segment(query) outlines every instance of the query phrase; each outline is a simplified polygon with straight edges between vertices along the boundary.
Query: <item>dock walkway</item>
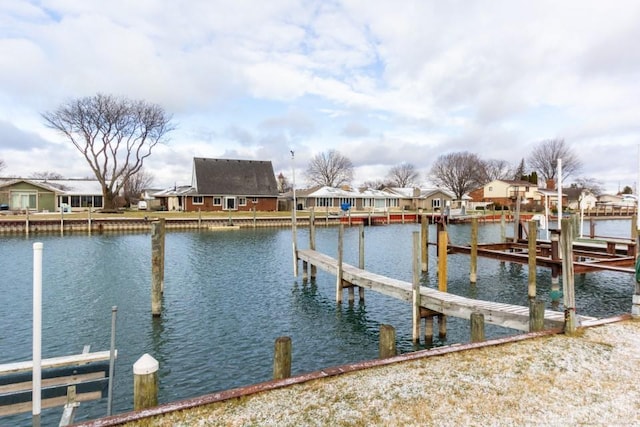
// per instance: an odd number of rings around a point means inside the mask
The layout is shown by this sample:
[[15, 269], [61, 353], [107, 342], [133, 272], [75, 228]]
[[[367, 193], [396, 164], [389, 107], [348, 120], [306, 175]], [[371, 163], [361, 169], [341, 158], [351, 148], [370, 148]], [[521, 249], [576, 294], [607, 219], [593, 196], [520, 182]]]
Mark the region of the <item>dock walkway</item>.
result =
[[[471, 299], [421, 286], [420, 289], [421, 307], [443, 314], [460, 318], [469, 319], [472, 313], [483, 313], [485, 322], [522, 331], [529, 331], [529, 307]], [[412, 284], [401, 280], [391, 278], [361, 269], [343, 262], [342, 269], [343, 280], [357, 286], [376, 291], [382, 294], [410, 302], [412, 301]], [[314, 250], [297, 250], [297, 255], [299, 259], [330, 273], [336, 272], [338, 268], [338, 260]], [[545, 328], [560, 328], [564, 323], [564, 313], [545, 309]], [[578, 316], [578, 321], [593, 319], [583, 316]]]

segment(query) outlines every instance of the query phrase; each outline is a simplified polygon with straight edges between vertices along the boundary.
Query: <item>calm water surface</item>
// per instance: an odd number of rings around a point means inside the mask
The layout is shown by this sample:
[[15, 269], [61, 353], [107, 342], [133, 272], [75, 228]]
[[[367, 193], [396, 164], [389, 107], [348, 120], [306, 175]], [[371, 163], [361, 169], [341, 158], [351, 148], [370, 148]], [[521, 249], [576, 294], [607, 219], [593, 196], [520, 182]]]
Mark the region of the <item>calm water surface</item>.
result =
[[[225, 232], [169, 232], [166, 237], [166, 267], [162, 317], [154, 320], [150, 313], [150, 236], [146, 234], [125, 234], [16, 237], [0, 236], [0, 364], [31, 359], [32, 301], [32, 243], [44, 242], [43, 270], [43, 358], [80, 353], [85, 344], [92, 344], [92, 351], [109, 350], [111, 306], [118, 306], [116, 346], [119, 352], [114, 393], [113, 413], [132, 410], [132, 364], [147, 352], [160, 362], [160, 403], [164, 403], [271, 379], [274, 340], [279, 336], [292, 336], [294, 374], [377, 357], [379, 324], [396, 326], [399, 352], [414, 351], [411, 339], [411, 309], [408, 304], [367, 290], [365, 303], [335, 304], [335, 276], [319, 271], [316, 282], [308, 285], [292, 275], [291, 233], [289, 229], [245, 229]], [[479, 258], [477, 285], [468, 285], [469, 259], [461, 254], [449, 257], [449, 292], [474, 298], [527, 305], [527, 266]], [[365, 261], [367, 269], [411, 282], [411, 259], [412, 233], [419, 230], [417, 223], [365, 228]], [[634, 282], [632, 275], [606, 272], [576, 276], [577, 312], [594, 316], [610, 316], [630, 311]], [[469, 341], [468, 321], [449, 318], [447, 339], [434, 341], [436, 346]], [[630, 221], [610, 220], [597, 222], [596, 235], [629, 237]], [[337, 228], [317, 228], [317, 248], [335, 257], [337, 249]], [[358, 227], [345, 228], [345, 262], [358, 265]], [[96, 402], [81, 403], [76, 420], [97, 418], [106, 414], [106, 398]], [[479, 227], [479, 242], [494, 242], [500, 238], [500, 224], [486, 224]], [[429, 271], [422, 276], [422, 285], [437, 288], [437, 260], [432, 246]], [[449, 226], [452, 243], [469, 243], [470, 225]], [[538, 291], [542, 299], [549, 300], [550, 273], [542, 268], [538, 272]], [[0, 418], [0, 425], [30, 425], [31, 414]], [[43, 425], [58, 425], [61, 407], [42, 411]], [[514, 335], [516, 331], [487, 325], [487, 337]], [[308, 229], [298, 229], [299, 247], [308, 248]], [[432, 225], [430, 234], [432, 242], [436, 232]]]

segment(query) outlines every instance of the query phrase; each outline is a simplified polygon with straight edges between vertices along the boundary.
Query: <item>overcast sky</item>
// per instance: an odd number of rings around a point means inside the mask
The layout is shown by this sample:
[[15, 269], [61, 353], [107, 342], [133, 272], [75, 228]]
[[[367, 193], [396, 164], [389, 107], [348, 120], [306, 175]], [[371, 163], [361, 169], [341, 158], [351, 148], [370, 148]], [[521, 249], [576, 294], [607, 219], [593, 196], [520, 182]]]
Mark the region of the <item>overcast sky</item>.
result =
[[390, 167], [403, 161], [416, 165], [423, 182], [434, 160], [443, 153], [469, 151], [485, 159], [503, 159], [517, 165], [542, 139], [563, 138], [578, 153], [584, 165], [581, 176], [599, 179], [610, 192], [637, 181], [640, 131], [640, 0], [429, 1], [147, 0], [0, 0], [0, 158], [7, 164], [3, 176], [28, 176], [34, 172], [53, 171], [69, 177], [92, 176], [84, 159], [67, 140], [44, 126], [40, 113], [52, 110], [67, 100], [100, 92], [156, 102], [172, 115], [177, 128], [170, 136], [170, 141], [152, 154], [145, 168], [154, 175], [156, 188], [191, 183], [192, 157], [272, 160], [275, 172], [290, 176], [294, 163], [298, 188], [305, 185], [303, 170], [312, 155], [335, 148], [355, 164], [355, 183], [385, 176]]

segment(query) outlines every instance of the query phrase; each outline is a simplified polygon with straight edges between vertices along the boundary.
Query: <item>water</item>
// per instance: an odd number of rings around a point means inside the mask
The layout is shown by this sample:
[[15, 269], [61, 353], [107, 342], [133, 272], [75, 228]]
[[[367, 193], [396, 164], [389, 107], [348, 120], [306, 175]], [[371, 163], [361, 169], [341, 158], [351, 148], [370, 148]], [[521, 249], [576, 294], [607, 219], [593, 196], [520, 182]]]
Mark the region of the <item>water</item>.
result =
[[[315, 284], [305, 284], [292, 276], [291, 233], [289, 229], [245, 229], [225, 232], [169, 232], [166, 237], [166, 268], [162, 318], [153, 320], [150, 311], [150, 236], [146, 234], [125, 234], [16, 237], [0, 237], [0, 364], [31, 359], [32, 301], [32, 243], [44, 242], [43, 273], [43, 358], [79, 353], [89, 343], [94, 351], [109, 350], [111, 307], [118, 306], [117, 333], [118, 360], [116, 366], [113, 413], [132, 410], [132, 364], [146, 352], [160, 361], [160, 403], [164, 403], [267, 380], [272, 376], [273, 347], [277, 336], [291, 336], [293, 344], [292, 370], [294, 374], [377, 357], [379, 324], [392, 324], [396, 329], [399, 352], [414, 351], [411, 339], [411, 305], [367, 290], [365, 304], [335, 304], [335, 276], [319, 270]], [[527, 305], [527, 266], [479, 258], [477, 285], [469, 286], [469, 256], [451, 255], [448, 262], [449, 292], [473, 298]], [[365, 265], [370, 270], [411, 282], [412, 233], [419, 230], [417, 223], [365, 228]], [[634, 282], [632, 275], [610, 272], [602, 272], [576, 276], [577, 313], [603, 317], [630, 311]], [[447, 339], [434, 341], [435, 346], [469, 341], [468, 321], [449, 317]], [[317, 228], [317, 249], [336, 257], [338, 228]], [[630, 221], [598, 221], [595, 234], [622, 237], [630, 235]], [[358, 265], [358, 227], [345, 228], [344, 261]], [[106, 399], [81, 404], [76, 420], [97, 418], [106, 415]], [[470, 241], [470, 224], [450, 225], [451, 243], [464, 244]], [[498, 241], [500, 224], [480, 224], [479, 242]], [[422, 276], [422, 285], [437, 288], [435, 248], [431, 247], [429, 272]], [[548, 270], [538, 269], [538, 293], [548, 301], [550, 278]], [[31, 425], [31, 414], [0, 418], [0, 425]], [[43, 425], [58, 425], [61, 407], [42, 411]], [[519, 332], [487, 324], [487, 337], [512, 335]], [[298, 229], [299, 247], [308, 248], [308, 229]], [[432, 225], [430, 234], [432, 242], [436, 232]]]

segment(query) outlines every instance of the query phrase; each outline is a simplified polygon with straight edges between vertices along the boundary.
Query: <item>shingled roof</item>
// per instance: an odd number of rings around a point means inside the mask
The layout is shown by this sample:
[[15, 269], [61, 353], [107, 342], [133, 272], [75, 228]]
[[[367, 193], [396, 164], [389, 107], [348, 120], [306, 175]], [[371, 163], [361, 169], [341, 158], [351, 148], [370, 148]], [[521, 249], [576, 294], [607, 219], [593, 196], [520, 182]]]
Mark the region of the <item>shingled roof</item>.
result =
[[232, 195], [255, 196], [270, 196], [277, 197], [278, 193], [277, 184], [271, 161], [262, 161], [227, 159], [194, 158], [193, 171], [193, 186], [200, 195]]

